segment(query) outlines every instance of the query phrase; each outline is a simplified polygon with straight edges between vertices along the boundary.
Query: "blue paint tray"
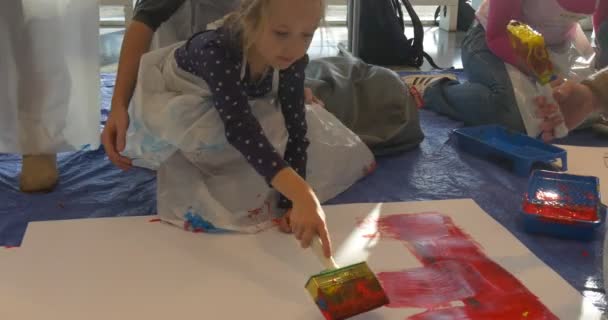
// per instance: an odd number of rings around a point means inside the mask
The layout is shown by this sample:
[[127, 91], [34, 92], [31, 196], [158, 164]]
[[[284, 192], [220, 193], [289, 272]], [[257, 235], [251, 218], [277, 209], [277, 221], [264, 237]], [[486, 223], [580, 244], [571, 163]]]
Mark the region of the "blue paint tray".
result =
[[513, 172], [520, 176], [528, 176], [535, 165], [543, 165], [546, 167], [557, 167], [557, 169], [567, 171], [567, 152], [563, 149], [543, 142], [523, 134], [512, 131], [497, 125], [483, 125], [485, 126], [468, 127], [456, 129], [453, 132], [456, 137], [459, 147], [465, 151], [480, 157], [501, 161], [507, 161], [511, 166]]
[[589, 240], [595, 237], [596, 229], [603, 224], [605, 213], [605, 207], [601, 202], [599, 190], [599, 181], [598, 177], [576, 175], [542, 170], [533, 172], [528, 182], [528, 188], [520, 209], [524, 230], [528, 232], [545, 234], [565, 238], [583, 240]]

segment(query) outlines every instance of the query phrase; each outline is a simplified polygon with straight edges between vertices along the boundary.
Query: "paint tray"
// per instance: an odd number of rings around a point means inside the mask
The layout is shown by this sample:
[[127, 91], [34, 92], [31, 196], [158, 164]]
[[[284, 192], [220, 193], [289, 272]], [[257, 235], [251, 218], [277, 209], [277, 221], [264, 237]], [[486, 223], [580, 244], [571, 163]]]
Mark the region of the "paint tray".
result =
[[565, 171], [567, 170], [567, 152], [563, 149], [543, 142], [523, 134], [518, 133], [496, 125], [483, 125], [485, 126], [468, 127], [456, 129], [453, 132], [461, 149], [477, 156], [498, 161], [506, 161], [510, 166], [515, 174], [522, 176], [528, 176], [534, 165], [541, 165], [554, 168]]
[[524, 228], [528, 232], [545, 234], [565, 238], [584, 240], [594, 239], [596, 229], [603, 224], [605, 212], [605, 206], [601, 204], [599, 189], [599, 181], [598, 177], [576, 175], [542, 170], [533, 172], [529, 179], [527, 192], [523, 199], [520, 211]]

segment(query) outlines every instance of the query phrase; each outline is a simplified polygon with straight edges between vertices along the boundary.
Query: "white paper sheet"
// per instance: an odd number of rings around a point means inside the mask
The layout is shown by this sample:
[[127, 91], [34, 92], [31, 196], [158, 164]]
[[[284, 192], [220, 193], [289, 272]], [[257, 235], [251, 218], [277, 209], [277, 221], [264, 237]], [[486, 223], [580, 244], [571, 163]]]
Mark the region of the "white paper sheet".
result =
[[600, 188], [602, 203], [608, 201], [608, 148], [602, 147], [583, 147], [575, 146], [557, 145], [567, 151], [568, 168], [567, 173], [590, 176], [594, 176], [600, 178]]
[[[15, 254], [0, 257], [0, 319], [20, 320], [25, 319], [97, 320], [118, 319], [277, 319], [314, 320], [323, 318], [303, 287], [309, 276], [318, 273], [321, 267], [311, 252], [301, 250], [294, 238], [272, 230], [256, 235], [225, 235], [193, 234], [163, 224], [148, 222], [152, 217], [109, 218], [30, 223], [22, 246]], [[481, 245], [488, 256], [514, 275], [560, 319], [600, 319], [599, 312], [573, 288], [471, 200], [449, 200], [424, 202], [339, 205], [325, 207], [338, 263], [343, 265], [358, 262], [366, 258], [374, 272], [397, 271], [422, 265], [398, 240], [364, 236], [374, 233], [373, 223], [359, 228], [357, 222], [365, 219], [373, 221], [380, 216], [426, 212], [439, 212], [452, 218], [453, 222]], [[404, 319], [423, 310], [385, 307], [353, 318], [361, 320]]]

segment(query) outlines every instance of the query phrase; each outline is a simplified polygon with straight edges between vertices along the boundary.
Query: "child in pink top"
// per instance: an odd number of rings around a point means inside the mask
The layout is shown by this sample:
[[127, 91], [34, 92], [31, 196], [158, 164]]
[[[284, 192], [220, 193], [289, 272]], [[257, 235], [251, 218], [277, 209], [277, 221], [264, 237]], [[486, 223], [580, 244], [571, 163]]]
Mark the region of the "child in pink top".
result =
[[[526, 73], [523, 64], [515, 55], [507, 35], [507, 24], [513, 19], [527, 24], [542, 33], [549, 48], [559, 49], [570, 45], [577, 35], [582, 34], [578, 21], [589, 16], [593, 17], [597, 46], [596, 67], [604, 67], [608, 61], [608, 0], [484, 0], [477, 13], [477, 21], [469, 30], [462, 44], [462, 62], [469, 81], [463, 83], [445, 78], [432, 82], [424, 91], [424, 101], [427, 108], [461, 121], [468, 125], [498, 124], [522, 132], [527, 132], [519, 110], [510, 77], [505, 64], [510, 64]], [[543, 133], [546, 138], [552, 135]]]

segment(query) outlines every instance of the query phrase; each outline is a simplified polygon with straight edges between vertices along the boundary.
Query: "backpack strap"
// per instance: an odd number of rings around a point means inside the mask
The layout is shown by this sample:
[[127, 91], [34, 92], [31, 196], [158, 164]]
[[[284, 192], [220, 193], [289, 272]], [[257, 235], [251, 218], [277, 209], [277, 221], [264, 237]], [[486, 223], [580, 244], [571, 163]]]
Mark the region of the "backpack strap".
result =
[[411, 58], [411, 65], [418, 68], [423, 64], [424, 60], [423, 42], [424, 34], [423, 26], [419, 17], [415, 11], [409, 0], [401, 0], [409, 15], [412, 22], [413, 27], [414, 31], [414, 36], [411, 40], [411, 46], [413, 50], [413, 54]]
[[401, 0], [409, 15], [411, 19], [414, 31], [414, 35], [413, 39], [410, 39], [412, 48], [414, 53], [412, 57], [411, 65], [418, 68], [422, 65], [425, 58], [434, 69], [454, 69], [453, 67], [447, 68], [442, 68], [437, 65], [429, 54], [424, 51], [423, 47], [424, 35], [424, 31], [421, 20], [415, 11], [409, 0]]

